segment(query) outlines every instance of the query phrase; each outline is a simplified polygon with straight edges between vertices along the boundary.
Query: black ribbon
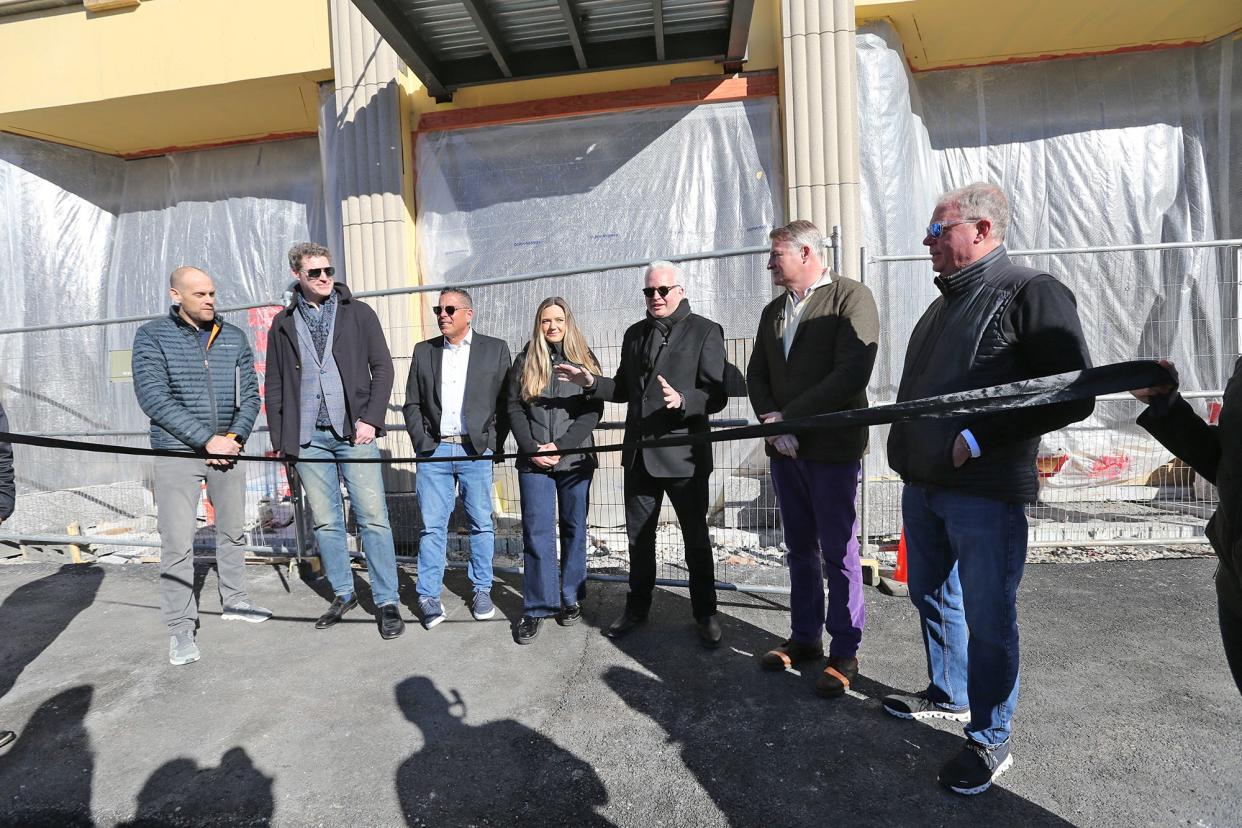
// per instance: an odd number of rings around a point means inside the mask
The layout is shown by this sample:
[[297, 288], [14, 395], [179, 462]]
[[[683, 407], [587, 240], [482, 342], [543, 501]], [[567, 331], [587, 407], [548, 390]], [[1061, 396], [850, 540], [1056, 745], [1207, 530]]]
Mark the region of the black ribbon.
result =
[[[745, 426], [687, 435], [680, 435], [628, 443], [617, 443], [551, 451], [433, 457], [390, 457], [340, 461], [334, 458], [296, 459], [294, 463], [425, 463], [485, 459], [495, 461], [542, 456], [615, 452], [630, 448], [658, 448], [749, 439], [828, 428], [872, 426], [928, 417], [951, 417], [988, 414], [1071, 401], [1156, 386], [1177, 384], [1171, 373], [1156, 361], [1140, 360], [1112, 364], [967, 391], [887, 405], [829, 413], [773, 423]], [[0, 431], [0, 441], [49, 448], [121, 455], [285, 463], [289, 458], [255, 455], [224, 455], [107, 445]]]

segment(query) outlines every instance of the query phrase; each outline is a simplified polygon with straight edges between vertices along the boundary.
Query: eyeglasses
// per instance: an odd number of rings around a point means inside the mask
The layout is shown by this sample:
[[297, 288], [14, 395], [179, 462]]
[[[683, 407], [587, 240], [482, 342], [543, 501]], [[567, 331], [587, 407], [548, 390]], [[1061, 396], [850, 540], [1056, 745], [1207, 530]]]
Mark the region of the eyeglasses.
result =
[[932, 222], [926, 229], [926, 235], [934, 239], [940, 238], [947, 229], [960, 224], [974, 223], [983, 220], [978, 218], [972, 218], [970, 219], [962, 219], [945, 222]]
[[444, 306], [432, 306], [433, 315], [437, 317], [443, 312], [446, 315], [451, 318], [457, 310], [471, 310], [471, 308], [465, 307], [460, 308], [456, 306], [448, 305]]
[[322, 278], [332, 279], [335, 273], [335, 268], [331, 266], [319, 268], [311, 268], [306, 270], [305, 273], [310, 280], [318, 280]]
[[642, 288], [643, 295], [648, 299], [653, 298], [657, 292], [658, 292], [661, 297], [667, 297], [670, 291], [679, 286], [680, 285], [663, 285], [665, 286], [651, 287], [646, 287]]

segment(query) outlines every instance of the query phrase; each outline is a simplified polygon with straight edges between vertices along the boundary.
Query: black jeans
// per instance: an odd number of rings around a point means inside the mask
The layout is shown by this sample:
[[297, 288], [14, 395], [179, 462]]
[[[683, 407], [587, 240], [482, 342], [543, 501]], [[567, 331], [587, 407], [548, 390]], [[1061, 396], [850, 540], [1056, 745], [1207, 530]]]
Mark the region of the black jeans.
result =
[[1235, 613], [1218, 599], [1218, 610], [1221, 634], [1227, 660], [1234, 680], [1240, 692], [1242, 692], [1242, 616]]
[[648, 473], [640, 452], [624, 475], [624, 495], [630, 566], [630, 589], [626, 606], [630, 613], [643, 617], [649, 613], [657, 572], [655, 538], [663, 497], [667, 493], [681, 527], [685, 549], [685, 560], [689, 571], [690, 593], [693, 616], [700, 621], [716, 613], [714, 563], [707, 523], [708, 495], [708, 474], [677, 478], [655, 478]]

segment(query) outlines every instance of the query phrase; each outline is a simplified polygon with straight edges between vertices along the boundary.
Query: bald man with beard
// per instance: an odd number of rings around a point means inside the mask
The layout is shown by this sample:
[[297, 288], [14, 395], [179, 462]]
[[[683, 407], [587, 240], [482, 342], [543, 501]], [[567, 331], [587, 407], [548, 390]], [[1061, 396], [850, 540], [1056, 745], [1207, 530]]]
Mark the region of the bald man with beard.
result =
[[169, 656], [171, 665], [189, 664], [201, 658], [195, 639], [199, 613], [193, 592], [194, 572], [193, 546], [200, 494], [204, 483], [215, 510], [217, 537], [216, 560], [223, 619], [262, 622], [272, 613], [249, 602], [244, 583], [243, 525], [245, 502], [245, 471], [233, 461], [205, 456], [241, 454], [259, 411], [260, 401], [252, 351], [243, 330], [220, 320], [215, 313], [216, 291], [210, 275], [195, 267], [179, 267], [170, 274], [169, 295], [172, 303], [168, 315], [142, 325], [135, 336], [132, 355], [134, 387], [139, 404], [150, 419], [151, 448], [192, 452], [202, 457], [154, 457], [154, 486], [161, 540], [160, 591], [162, 617], [170, 635]]

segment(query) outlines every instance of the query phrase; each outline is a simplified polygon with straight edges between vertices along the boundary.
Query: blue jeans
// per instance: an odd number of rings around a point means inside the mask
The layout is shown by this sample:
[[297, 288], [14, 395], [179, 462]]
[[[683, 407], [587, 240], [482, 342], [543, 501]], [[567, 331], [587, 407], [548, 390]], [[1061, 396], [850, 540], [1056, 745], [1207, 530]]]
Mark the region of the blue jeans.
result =
[[[491, 460], [455, 460], [450, 462], [422, 463], [417, 468], [415, 486], [424, 526], [420, 536], [418, 563], [417, 593], [421, 597], [439, 597], [442, 589], [446, 555], [447, 529], [459, 486], [470, 528], [470, 559], [468, 575], [476, 590], [490, 590], [493, 578], [494, 533], [492, 519], [492, 498], [493, 464]], [[459, 457], [475, 453], [471, 446], [441, 442], [431, 454], [436, 457]]]
[[316, 429], [309, 444], [300, 448], [300, 459], [335, 458], [339, 463], [306, 463], [296, 465], [312, 513], [315, 538], [326, 574], [335, 594], [341, 596], [353, 593], [353, 579], [346, 542], [346, 526], [340, 479], [344, 479], [360, 535], [371, 581], [372, 595], [377, 606], [398, 603], [398, 592], [395, 553], [380, 465], [376, 463], [349, 463], [348, 460], [376, 458], [380, 456], [377, 444], [355, 445], [339, 438], [329, 429]]
[[[583, 471], [550, 472], [519, 471], [524, 547], [523, 614], [535, 617], [553, 616], [564, 606], [576, 603], [582, 598], [586, 575], [587, 517], [593, 468]], [[558, 579], [557, 554], [557, 522], [558, 514], [561, 556]]]
[[965, 730], [968, 737], [989, 747], [1004, 743], [1009, 737], [1019, 689], [1019, 641], [1016, 600], [1026, 558], [1027, 522], [1023, 505], [978, 496], [906, 485], [902, 494], [902, 512], [907, 544], [908, 585], [911, 599], [919, 611], [928, 666], [928, 700], [948, 709], [971, 709], [971, 719]]

